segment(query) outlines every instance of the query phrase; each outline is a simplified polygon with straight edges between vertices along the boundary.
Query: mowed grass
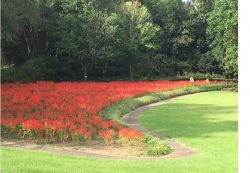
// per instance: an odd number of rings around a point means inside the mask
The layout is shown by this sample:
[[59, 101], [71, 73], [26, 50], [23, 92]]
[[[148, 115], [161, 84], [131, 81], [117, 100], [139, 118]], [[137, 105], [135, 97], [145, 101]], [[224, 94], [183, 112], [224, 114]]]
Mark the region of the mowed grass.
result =
[[137, 173], [141, 172], [146, 173], [233, 173], [237, 172], [237, 93], [229, 92], [207, 92], [183, 97], [182, 99], [173, 101], [167, 104], [152, 109], [142, 114], [140, 120], [146, 127], [155, 131], [163, 135], [170, 136], [177, 140], [182, 142], [189, 146], [198, 150], [199, 154], [195, 156], [187, 158], [171, 160], [151, 161], [114, 160], [91, 158], [53, 154], [43, 152], [31, 151], [2, 147], [1, 152], [2, 164], [2, 171], [5, 173]]
[[190, 165], [186, 167], [186, 171], [178, 171], [181, 172], [196, 172], [203, 173], [201, 172], [232, 173], [237, 172], [238, 148], [238, 121], [237, 117], [238, 103], [238, 95], [234, 92], [213, 91], [211, 92], [202, 93], [186, 96], [181, 99], [174, 100], [169, 103], [152, 109], [142, 114], [139, 121], [147, 128], [164, 136], [169, 136], [199, 151], [199, 154], [192, 158], [183, 160], [179, 162], [180, 166], [185, 167], [181, 164], [184, 162]]

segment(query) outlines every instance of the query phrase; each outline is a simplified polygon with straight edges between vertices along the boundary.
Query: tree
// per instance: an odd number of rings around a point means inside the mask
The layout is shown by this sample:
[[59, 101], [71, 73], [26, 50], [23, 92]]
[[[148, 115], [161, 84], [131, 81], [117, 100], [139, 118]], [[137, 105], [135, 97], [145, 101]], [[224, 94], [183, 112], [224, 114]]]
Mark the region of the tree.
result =
[[17, 64], [22, 63], [28, 58], [26, 57], [34, 56], [35, 52], [35, 47], [36, 27], [38, 19], [40, 16], [38, 8], [38, 2], [31, 0], [2, 0], [1, 16], [2, 22], [1, 26], [2, 36], [3, 49], [5, 56], [9, 62]]
[[133, 79], [133, 68], [134, 64], [138, 61], [139, 57], [142, 58], [140, 55], [145, 51], [158, 48], [156, 43], [155, 45], [155, 40], [160, 30], [160, 28], [152, 23], [151, 17], [146, 7], [136, 0], [132, 0], [134, 1], [129, 1], [121, 4], [120, 9], [120, 14], [122, 18], [123, 34], [123, 44], [125, 53], [129, 67], [130, 80], [132, 81]]
[[87, 79], [88, 71], [93, 62], [99, 59], [110, 56], [112, 50], [112, 46], [117, 27], [113, 21], [116, 20], [116, 15], [112, 14], [109, 16], [100, 10], [96, 10], [90, 2], [86, 2], [78, 0], [68, 1], [65, 0], [61, 2], [62, 11], [58, 20], [57, 32], [56, 32], [58, 39], [56, 45], [60, 54], [63, 54], [75, 59], [80, 63], [82, 72], [83, 72], [85, 80]]
[[[152, 18], [155, 23], [160, 26], [163, 32], [161, 36], [161, 48], [158, 53], [163, 55], [157, 56], [167, 60], [161, 60], [162, 62], [166, 62], [166, 67], [171, 68], [177, 73], [182, 70], [178, 66], [178, 62], [186, 59], [187, 57], [185, 50], [193, 42], [193, 38], [189, 37], [191, 36], [190, 31], [186, 29], [183, 25], [184, 22], [188, 20], [188, 13], [185, 8], [184, 3], [180, 0], [143, 0], [144, 4], [148, 7], [152, 15]], [[172, 66], [170, 67], [170, 63]]]
[[39, 0], [39, 10], [40, 16], [38, 20], [37, 19], [36, 39], [36, 54], [39, 55], [50, 57], [55, 56], [55, 40], [56, 38], [54, 34], [55, 30], [55, 25], [57, 21], [58, 15], [58, 5], [59, 1], [55, 0]]
[[[2, 63], [9, 74], [14, 74], [13, 71], [17, 69], [22, 75], [22, 71], [29, 71], [30, 67], [39, 68], [39, 74], [31, 81], [42, 79], [48, 74], [54, 74], [54, 78], [45, 78], [50, 80], [80, 79], [84, 76], [91, 76], [91, 80], [110, 77], [125, 79], [128, 75], [131, 80], [135, 79], [150, 78], [155, 75], [165, 77], [199, 72], [204, 73], [224, 73], [228, 78], [237, 77], [237, 52], [238, 48], [237, 39], [237, 1], [215, 0], [192, 0], [188, 1], [178, 0], [64, 0], [3, 0], [1, 13], [2, 21], [1, 29], [2, 33], [1, 41], [2, 45]], [[67, 78], [62, 77], [66, 74]]]
[[191, 4], [195, 7], [196, 11], [203, 14], [208, 15], [208, 13], [212, 10], [213, 6], [214, 0], [191, 0]]
[[[202, 59], [200, 58], [205, 57], [205, 55], [209, 50], [209, 39], [208, 41], [206, 30], [208, 25], [207, 22], [208, 15], [210, 11], [212, 8], [212, 1], [202, 0], [193, 0], [193, 1], [185, 3], [185, 9], [187, 13], [187, 17], [183, 22], [181, 28], [181, 33], [179, 37], [176, 42], [180, 44], [178, 49], [180, 53], [181, 51], [180, 57], [184, 57], [184, 60], [188, 61], [190, 63], [191, 67], [189, 72], [193, 72], [204, 71], [196, 64]], [[202, 62], [206, 62], [208, 61], [204, 61]]]
[[214, 8], [210, 14], [208, 20], [208, 27], [207, 31], [211, 39], [213, 40], [211, 46], [214, 56], [218, 57], [222, 62], [225, 73], [226, 76], [231, 78], [233, 77], [237, 77], [238, 73], [238, 34], [237, 36], [238, 30], [238, 20], [237, 22], [238, 15], [237, 4], [237, 0], [233, 0], [229, 1], [225, 0], [215, 0]]

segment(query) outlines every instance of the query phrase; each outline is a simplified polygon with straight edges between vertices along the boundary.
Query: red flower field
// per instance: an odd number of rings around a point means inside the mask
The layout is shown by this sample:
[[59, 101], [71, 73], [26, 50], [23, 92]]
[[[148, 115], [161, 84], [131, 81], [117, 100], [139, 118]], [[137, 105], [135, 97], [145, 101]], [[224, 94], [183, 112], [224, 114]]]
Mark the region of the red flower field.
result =
[[202, 81], [196, 81], [195, 83], [191, 83], [188, 81], [177, 81], [173, 82], [169, 81], [162, 81], [146, 82], [142, 81], [138, 82], [114, 82], [106, 83], [84, 82], [63, 82], [59, 83], [51, 82], [40, 82], [24, 84], [18, 83], [6, 83], [2, 84], [2, 103], [1, 118], [2, 134], [12, 137], [29, 138], [45, 138], [49, 141], [63, 141], [69, 139], [73, 140], [90, 139], [100, 136], [105, 140], [112, 143], [115, 136], [119, 138], [128, 139], [137, 139], [143, 136], [142, 134], [132, 129], [128, 129], [115, 122], [103, 120], [100, 114], [101, 110], [120, 100], [156, 91], [169, 90], [194, 84], [199, 85], [206, 83]]

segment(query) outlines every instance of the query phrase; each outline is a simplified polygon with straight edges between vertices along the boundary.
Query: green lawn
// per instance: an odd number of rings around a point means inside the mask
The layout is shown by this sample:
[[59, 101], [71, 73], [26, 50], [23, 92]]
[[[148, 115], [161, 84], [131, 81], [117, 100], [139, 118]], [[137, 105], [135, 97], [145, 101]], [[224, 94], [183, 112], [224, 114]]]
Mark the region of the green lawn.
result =
[[1, 151], [2, 163], [2, 169], [4, 173], [94, 173], [137, 173], [141, 172], [146, 173], [233, 173], [237, 172], [237, 93], [227, 92], [209, 92], [205, 93], [187, 96], [180, 100], [176, 100], [148, 111], [143, 114], [140, 120], [146, 127], [160, 133], [160, 134], [170, 136], [177, 140], [182, 142], [198, 150], [199, 154], [195, 156], [188, 158], [163, 161], [125, 161], [101, 159], [88, 158], [73, 156], [66, 156], [55, 154], [50, 154], [41, 152], [29, 151], [18, 149], [13, 149], [2, 147]]
[[212, 92], [202, 93], [187, 96], [183, 99], [172, 101], [171, 103], [154, 108], [142, 114], [140, 121], [145, 127], [159, 133], [160, 134], [169, 136], [199, 151], [199, 155], [195, 157], [178, 162], [180, 166], [185, 167], [181, 164], [184, 162], [187, 163], [186, 172], [214, 172], [223, 173], [237, 172], [237, 152], [238, 136], [237, 131], [238, 127], [237, 112], [237, 93], [229, 92], [216, 91]]

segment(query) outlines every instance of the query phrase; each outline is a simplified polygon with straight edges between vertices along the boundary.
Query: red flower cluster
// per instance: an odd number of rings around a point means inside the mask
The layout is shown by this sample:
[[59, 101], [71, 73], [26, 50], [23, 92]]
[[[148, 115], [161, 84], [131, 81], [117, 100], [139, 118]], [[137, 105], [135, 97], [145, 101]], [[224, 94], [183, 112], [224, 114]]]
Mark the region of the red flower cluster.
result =
[[133, 140], [139, 140], [139, 141], [143, 140], [143, 134], [133, 129], [129, 129], [123, 128], [124, 129], [120, 129], [118, 134], [119, 138], [120, 139], [128, 141], [132, 139]]
[[[1, 117], [2, 133], [5, 134], [12, 133], [24, 137], [44, 137], [49, 140], [54, 140], [77, 139], [81, 138], [90, 139], [98, 135], [107, 136], [102, 130], [112, 132], [108, 129], [116, 129], [119, 131], [119, 135], [127, 138], [134, 138], [141, 135], [129, 129], [125, 129], [120, 125], [114, 122], [108, 121], [104, 121], [101, 117], [99, 112], [104, 108], [114, 103], [126, 98], [153, 92], [164, 90], [169, 90], [195, 84], [205, 84], [205, 82], [197, 81], [195, 83], [191, 83], [188, 81], [178, 81], [174, 82], [168, 81], [161, 81], [147, 82], [143, 81], [137, 82], [111, 82], [107, 83], [85, 82], [63, 82], [59, 83], [51, 82], [46, 82], [40, 81], [40, 82], [24, 84], [18, 83], [6, 83], [2, 84], [2, 104]], [[109, 140], [106, 136], [105, 138]]]
[[115, 133], [113, 129], [110, 129], [106, 130], [101, 130], [100, 129], [99, 134], [106, 142], [110, 143], [114, 143], [114, 141]]

